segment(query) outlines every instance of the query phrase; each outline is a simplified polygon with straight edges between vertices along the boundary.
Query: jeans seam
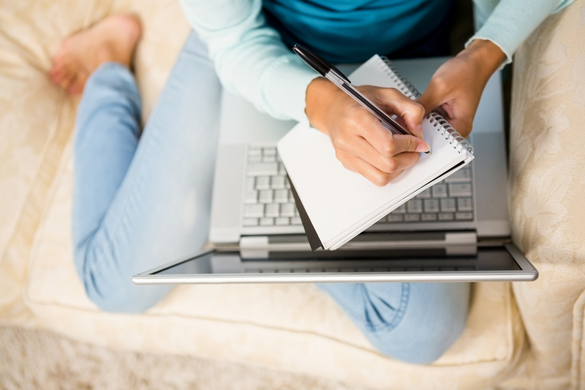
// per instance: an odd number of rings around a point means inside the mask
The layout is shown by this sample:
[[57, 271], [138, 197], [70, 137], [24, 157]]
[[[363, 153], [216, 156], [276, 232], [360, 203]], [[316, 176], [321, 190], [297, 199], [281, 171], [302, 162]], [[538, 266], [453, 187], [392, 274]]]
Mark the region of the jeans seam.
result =
[[345, 305], [344, 306], [347, 313], [357, 321], [362, 322], [367, 330], [372, 332], [387, 331], [392, 330], [397, 327], [402, 320], [404, 318], [409, 301], [410, 293], [410, 283], [402, 283], [401, 296], [399, 306], [392, 320], [389, 324], [374, 325], [366, 321], [362, 321], [361, 316]]

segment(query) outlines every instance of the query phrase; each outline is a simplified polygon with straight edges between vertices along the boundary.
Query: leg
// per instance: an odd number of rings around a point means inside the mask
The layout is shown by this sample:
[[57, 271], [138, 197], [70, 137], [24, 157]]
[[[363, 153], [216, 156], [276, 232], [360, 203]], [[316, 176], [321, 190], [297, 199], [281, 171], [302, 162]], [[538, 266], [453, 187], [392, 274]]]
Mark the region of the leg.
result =
[[173, 71], [139, 142], [137, 138], [140, 104], [135, 83], [130, 73], [122, 66], [110, 63], [101, 66], [88, 80], [78, 114], [75, 160], [74, 236], [76, 266], [89, 297], [101, 308], [112, 311], [142, 311], [156, 303], [170, 289], [160, 286], [136, 286], [130, 281], [133, 275], [161, 264], [194, 254], [205, 244], [208, 234], [213, 171], [217, 146], [221, 87], [206, 53], [205, 47], [195, 34], [191, 34], [176, 63]]
[[374, 346], [387, 356], [410, 363], [425, 364], [430, 363], [437, 359], [458, 339], [465, 327], [469, 302], [469, 283], [366, 283], [364, 284], [322, 284], [317, 286], [332, 296], [354, 323], [364, 334]]

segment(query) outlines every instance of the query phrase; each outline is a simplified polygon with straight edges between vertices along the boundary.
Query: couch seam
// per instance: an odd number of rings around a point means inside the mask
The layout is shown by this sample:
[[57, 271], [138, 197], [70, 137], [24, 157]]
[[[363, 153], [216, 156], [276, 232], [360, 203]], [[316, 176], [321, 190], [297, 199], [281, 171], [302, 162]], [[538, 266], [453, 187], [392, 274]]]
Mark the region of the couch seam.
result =
[[[350, 347], [359, 349], [363, 351], [385, 357], [384, 355], [379, 352], [346, 342], [337, 338], [308, 330], [296, 330], [275, 326], [260, 324], [249, 321], [222, 319], [198, 315], [192, 316], [174, 312], [167, 313], [141, 313], [140, 316], [147, 316], [153, 318], [160, 318], [177, 317], [184, 320], [196, 320], [229, 324], [241, 324], [266, 329], [290, 333], [306, 334], [324, 338]], [[55, 303], [35, 303], [35, 305], [46, 306], [57, 306], [61, 309], [83, 311], [93, 316], [100, 316], [105, 313], [96, 311], [90, 309]], [[489, 360], [483, 360], [463, 364], [467, 366], [482, 364], [490, 364], [494, 365], [501, 364], [506, 364], [508, 360], [502, 359], [500, 360], [493, 359]], [[460, 363], [435, 365], [434, 363], [428, 367], [440, 368], [447, 367], [462, 367]], [[138, 317], [135, 315], [122, 313], [117, 315], [127, 317]], [[48, 327], [49, 330], [56, 331], [52, 328]]]

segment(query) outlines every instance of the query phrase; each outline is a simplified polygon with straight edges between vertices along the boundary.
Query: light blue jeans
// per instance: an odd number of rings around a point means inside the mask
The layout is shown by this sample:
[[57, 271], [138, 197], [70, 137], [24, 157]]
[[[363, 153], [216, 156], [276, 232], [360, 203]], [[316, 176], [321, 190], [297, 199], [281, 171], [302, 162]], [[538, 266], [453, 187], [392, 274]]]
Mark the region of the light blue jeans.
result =
[[[133, 75], [124, 66], [114, 63], [103, 63], [89, 78], [78, 110], [74, 151], [75, 173], [73, 216], [73, 230], [75, 266], [90, 299], [104, 310], [115, 312], [142, 312], [156, 303], [172, 288], [167, 286], [137, 286], [130, 281], [133, 275], [170, 261], [187, 257], [199, 251], [208, 238], [213, 173], [217, 147], [221, 88], [204, 45], [193, 32], [179, 56], [165, 88], [141, 135], [140, 130], [141, 101]], [[389, 283], [385, 284], [323, 284], [318, 286], [334, 298], [355, 324], [381, 352], [391, 357], [412, 363], [428, 363], [438, 358], [458, 338], [465, 326], [469, 299], [469, 285], [442, 283]]]

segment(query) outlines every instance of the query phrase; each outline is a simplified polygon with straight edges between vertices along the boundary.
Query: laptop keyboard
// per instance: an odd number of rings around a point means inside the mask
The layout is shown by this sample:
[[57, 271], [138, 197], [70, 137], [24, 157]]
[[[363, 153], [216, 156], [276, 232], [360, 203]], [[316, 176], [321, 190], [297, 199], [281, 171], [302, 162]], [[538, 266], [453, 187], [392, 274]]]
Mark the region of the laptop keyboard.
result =
[[[301, 221], [296, 208], [284, 167], [279, 157], [275, 146], [249, 146], [243, 210], [243, 227], [301, 225]], [[442, 181], [429, 188], [396, 209], [375, 224], [380, 225], [392, 223], [471, 221], [474, 217], [471, 170], [469, 166], [461, 169]]]

